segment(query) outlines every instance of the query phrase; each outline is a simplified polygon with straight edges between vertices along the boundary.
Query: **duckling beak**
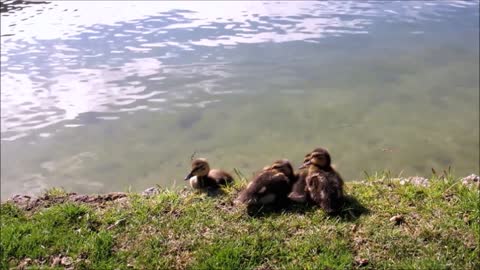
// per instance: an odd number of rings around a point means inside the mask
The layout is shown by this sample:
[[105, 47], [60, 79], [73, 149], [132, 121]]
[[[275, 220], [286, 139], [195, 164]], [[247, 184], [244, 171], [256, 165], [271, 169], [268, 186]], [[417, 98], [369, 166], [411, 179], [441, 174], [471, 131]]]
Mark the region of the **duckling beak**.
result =
[[191, 171], [184, 179], [185, 181], [190, 179], [193, 175], [193, 174]]
[[304, 163], [297, 169], [303, 169], [309, 166], [310, 164], [311, 166], [311, 161], [308, 161]]

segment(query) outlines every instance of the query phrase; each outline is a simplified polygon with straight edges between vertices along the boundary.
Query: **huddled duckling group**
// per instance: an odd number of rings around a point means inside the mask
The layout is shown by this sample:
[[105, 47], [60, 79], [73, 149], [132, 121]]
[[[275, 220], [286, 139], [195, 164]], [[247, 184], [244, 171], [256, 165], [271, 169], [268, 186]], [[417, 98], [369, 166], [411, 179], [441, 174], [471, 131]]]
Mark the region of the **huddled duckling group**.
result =
[[[331, 167], [331, 157], [328, 151], [323, 148], [316, 148], [305, 156], [303, 163], [296, 173], [288, 159], [283, 159], [275, 161], [272, 165], [264, 167], [247, 185], [245, 189], [241, 191], [235, 201], [237, 203], [242, 203], [248, 206], [277, 205], [282, 205], [289, 202], [300, 203], [312, 203], [319, 206], [328, 213], [337, 212], [342, 205], [344, 196], [343, 189], [343, 181], [340, 175]], [[200, 158], [192, 161], [192, 167], [190, 173], [184, 178], [189, 181], [191, 187], [195, 189], [216, 189], [233, 183], [233, 177], [228, 173], [219, 169], [211, 169], [206, 159]]]

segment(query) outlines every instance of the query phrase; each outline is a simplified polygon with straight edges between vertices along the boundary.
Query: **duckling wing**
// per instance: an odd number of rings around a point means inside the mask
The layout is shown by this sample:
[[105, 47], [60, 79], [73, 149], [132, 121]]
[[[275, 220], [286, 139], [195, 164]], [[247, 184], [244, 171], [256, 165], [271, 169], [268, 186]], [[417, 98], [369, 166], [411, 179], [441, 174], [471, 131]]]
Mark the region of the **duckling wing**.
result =
[[296, 180], [292, 187], [292, 189], [289, 195], [288, 196], [290, 200], [301, 203], [306, 202], [307, 198], [307, 195], [305, 190], [306, 186], [306, 178], [308, 174], [308, 172], [306, 171], [302, 171], [296, 175]]
[[278, 173], [270, 171], [266, 171], [258, 176], [252, 181], [252, 185], [248, 184], [250, 185], [246, 188], [250, 187], [252, 192], [260, 193], [264, 193], [268, 190], [269, 191], [275, 191], [279, 189], [288, 189], [290, 181], [283, 173]]
[[290, 179], [282, 173], [276, 173], [278, 174], [273, 175], [270, 180], [267, 184], [267, 190], [277, 195], [277, 197], [286, 197], [290, 191]]
[[329, 196], [331, 201], [331, 208], [337, 211], [340, 206], [344, 196], [343, 186], [344, 184], [343, 180], [339, 174], [337, 172], [333, 171], [334, 172], [330, 172], [328, 179], [329, 192]]
[[308, 192], [312, 200], [319, 205], [320, 205], [324, 202], [326, 197], [327, 197], [326, 190], [327, 184], [328, 186], [328, 181], [326, 175], [323, 173], [317, 173], [319, 172], [308, 175], [306, 178], [306, 189]]
[[273, 193], [275, 198], [280, 197], [286, 197], [289, 191], [289, 180], [284, 174], [280, 173], [276, 173], [269, 171], [264, 171], [256, 176], [238, 196], [237, 200], [241, 202], [255, 202], [260, 201], [263, 196], [269, 196]]
[[339, 210], [343, 197], [343, 180], [334, 172], [320, 172], [312, 175], [307, 178], [307, 188], [313, 201], [314, 201], [323, 209], [328, 213], [331, 213]]
[[239, 202], [245, 203], [256, 202], [258, 198], [258, 194], [265, 188], [265, 182], [268, 177], [269, 179], [268, 172], [260, 172], [248, 183], [245, 189], [240, 192], [238, 197], [237, 197], [236, 201]]
[[331, 213], [336, 212], [341, 208], [343, 201], [343, 180], [335, 173], [330, 173], [328, 176], [328, 182], [324, 189], [326, 196], [322, 201], [321, 206], [327, 213]]
[[343, 194], [343, 190], [344, 182], [342, 178], [338, 172], [334, 171], [333, 171], [330, 173], [332, 176], [328, 178], [332, 179], [333, 183], [337, 189], [342, 190], [342, 194]]

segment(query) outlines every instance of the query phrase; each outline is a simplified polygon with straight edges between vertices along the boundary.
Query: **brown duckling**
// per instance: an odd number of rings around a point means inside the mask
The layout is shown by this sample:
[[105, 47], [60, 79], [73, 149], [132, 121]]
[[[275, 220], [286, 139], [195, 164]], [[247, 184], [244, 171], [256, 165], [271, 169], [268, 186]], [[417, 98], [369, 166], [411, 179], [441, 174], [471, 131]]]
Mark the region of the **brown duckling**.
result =
[[291, 185], [295, 179], [293, 168], [290, 162], [285, 159], [275, 161], [271, 166], [264, 167], [262, 171], [254, 177], [243, 191], [239, 195], [236, 201], [250, 205], [265, 205], [286, 202], [287, 196], [291, 189]]
[[222, 170], [218, 169], [210, 169], [209, 163], [203, 158], [199, 158], [192, 161], [191, 170], [189, 174], [185, 178], [185, 180], [189, 180], [191, 187], [195, 189], [216, 188], [227, 185], [233, 182], [233, 177], [228, 173]]
[[337, 212], [341, 207], [344, 197], [343, 187], [344, 183], [340, 175], [332, 168], [330, 155], [326, 149], [317, 149], [310, 155], [310, 159], [301, 166], [301, 168], [308, 167], [308, 175], [306, 178], [306, 190], [311, 200], [317, 204], [328, 213]]
[[[300, 203], [306, 203], [308, 200], [308, 193], [306, 190], [306, 179], [308, 175], [308, 166], [302, 167], [304, 166], [302, 166], [295, 175], [296, 176], [296, 180], [292, 187], [292, 192], [288, 195], [289, 199], [295, 202]], [[309, 161], [312, 153], [315, 152], [321, 151], [324, 149], [322, 148], [315, 148], [314, 150], [309, 153], [308, 152], [305, 156], [302, 164], [303, 164]]]

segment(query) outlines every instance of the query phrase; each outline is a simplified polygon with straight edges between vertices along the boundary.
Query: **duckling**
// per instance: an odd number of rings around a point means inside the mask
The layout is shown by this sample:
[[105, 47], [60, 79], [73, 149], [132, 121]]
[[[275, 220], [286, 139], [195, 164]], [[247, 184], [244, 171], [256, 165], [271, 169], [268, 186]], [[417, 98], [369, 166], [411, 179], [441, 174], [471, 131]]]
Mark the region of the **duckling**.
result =
[[285, 159], [275, 161], [271, 166], [264, 167], [262, 171], [254, 177], [252, 181], [247, 186], [239, 195], [235, 202], [244, 203], [248, 205], [265, 205], [284, 202], [287, 198], [287, 196], [291, 189], [291, 185], [295, 178], [293, 168], [290, 162]]
[[210, 169], [209, 163], [203, 158], [199, 158], [192, 161], [191, 170], [189, 174], [185, 178], [185, 180], [189, 180], [191, 187], [195, 189], [214, 188], [220, 188], [221, 186], [225, 186], [233, 182], [233, 177], [228, 173], [222, 170], [218, 169]]
[[341, 177], [331, 166], [331, 157], [327, 150], [323, 149], [317, 149], [310, 155], [310, 159], [301, 166], [302, 169], [308, 166], [308, 175], [306, 178], [306, 190], [308, 193], [311, 200], [317, 204], [328, 213], [337, 212], [340, 208], [344, 198], [343, 187], [344, 183]]
[[[306, 203], [308, 200], [308, 193], [306, 190], [306, 179], [308, 175], [308, 167], [304, 167], [299, 169], [299, 170], [296, 174], [296, 179], [294, 184], [293, 184], [291, 193], [288, 195], [289, 199], [295, 202], [300, 203]], [[305, 156], [302, 164], [308, 162], [310, 159], [311, 155], [313, 152], [317, 152], [323, 150], [322, 148], [315, 148], [314, 150], [306, 154]]]

